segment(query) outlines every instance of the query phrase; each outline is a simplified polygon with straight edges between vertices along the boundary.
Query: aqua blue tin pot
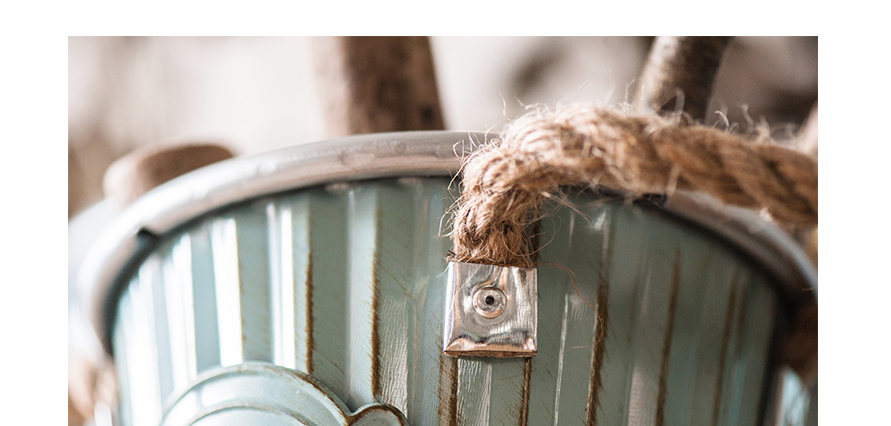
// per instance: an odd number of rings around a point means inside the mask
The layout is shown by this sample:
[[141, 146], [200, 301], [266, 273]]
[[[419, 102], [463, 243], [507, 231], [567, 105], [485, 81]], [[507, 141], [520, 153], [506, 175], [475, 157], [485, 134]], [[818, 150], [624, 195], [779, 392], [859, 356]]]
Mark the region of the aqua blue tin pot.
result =
[[449, 210], [458, 189], [453, 179], [461, 156], [486, 135], [448, 132], [418, 132], [349, 137], [216, 164], [164, 184], [133, 205], [103, 234], [82, 267], [80, 283], [92, 292], [91, 309], [99, 336], [115, 359], [120, 389], [119, 423], [127, 425], [234, 424], [536, 425], [551, 424], [647, 425], [757, 425], [777, 422], [781, 367], [773, 354], [795, 308], [811, 296], [816, 276], [800, 249], [783, 233], [751, 212], [728, 208], [694, 194], [630, 203], [618, 195], [591, 191], [573, 191], [569, 207], [553, 204], [541, 224], [541, 261], [538, 270], [538, 354], [531, 359], [451, 358], [442, 353], [443, 315]]

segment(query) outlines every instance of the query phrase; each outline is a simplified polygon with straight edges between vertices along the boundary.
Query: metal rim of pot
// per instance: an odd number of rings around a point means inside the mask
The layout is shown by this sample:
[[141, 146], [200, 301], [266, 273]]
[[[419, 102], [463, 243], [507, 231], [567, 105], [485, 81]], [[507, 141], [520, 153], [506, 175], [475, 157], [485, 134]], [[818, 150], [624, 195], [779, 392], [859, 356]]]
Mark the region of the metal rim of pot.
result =
[[[84, 259], [77, 280], [91, 324], [106, 352], [113, 355], [110, 331], [116, 316], [118, 296], [128, 277], [162, 238], [198, 217], [243, 202], [276, 194], [324, 184], [396, 177], [454, 177], [459, 171], [462, 157], [481, 144], [496, 137], [495, 133], [439, 131], [370, 134], [338, 138], [283, 149], [249, 157], [234, 158], [195, 170], [151, 190], [119, 214], [96, 240]], [[779, 284], [777, 289], [783, 299], [794, 307], [816, 299], [816, 270], [801, 247], [787, 234], [775, 225], [765, 221], [754, 211], [727, 206], [703, 194], [679, 191], [654, 203], [663, 213], [694, 225], [726, 241], [753, 259]]]

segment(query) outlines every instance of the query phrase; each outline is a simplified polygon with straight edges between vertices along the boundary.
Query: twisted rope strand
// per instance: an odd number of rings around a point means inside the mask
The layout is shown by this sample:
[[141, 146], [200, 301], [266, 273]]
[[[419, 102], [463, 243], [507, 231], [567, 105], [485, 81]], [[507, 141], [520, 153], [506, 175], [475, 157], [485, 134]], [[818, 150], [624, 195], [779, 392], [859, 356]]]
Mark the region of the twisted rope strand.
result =
[[539, 111], [528, 114], [511, 123], [499, 139], [481, 148], [465, 159], [463, 170], [463, 189], [454, 217], [452, 261], [534, 267], [531, 244], [526, 232], [530, 215], [534, 215], [543, 201], [558, 192], [562, 185], [597, 184], [625, 191], [636, 196], [649, 193], [670, 194], [675, 188], [705, 192], [727, 204], [751, 208], [764, 208], [778, 222], [784, 224], [817, 225], [817, 161], [804, 154], [767, 143], [755, 143], [733, 134], [703, 126], [680, 126], [675, 122], [661, 117], [628, 115], [591, 105], [574, 105], [551, 111]]

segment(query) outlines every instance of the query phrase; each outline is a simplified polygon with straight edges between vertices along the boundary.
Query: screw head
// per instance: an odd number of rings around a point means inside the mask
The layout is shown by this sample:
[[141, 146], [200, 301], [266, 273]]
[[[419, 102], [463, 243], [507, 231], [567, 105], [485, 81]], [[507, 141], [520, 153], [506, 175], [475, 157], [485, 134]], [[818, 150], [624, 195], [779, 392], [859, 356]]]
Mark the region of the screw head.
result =
[[498, 316], [503, 312], [507, 302], [507, 296], [502, 290], [496, 287], [481, 287], [476, 289], [472, 297], [473, 306], [478, 314], [486, 318], [494, 318]]

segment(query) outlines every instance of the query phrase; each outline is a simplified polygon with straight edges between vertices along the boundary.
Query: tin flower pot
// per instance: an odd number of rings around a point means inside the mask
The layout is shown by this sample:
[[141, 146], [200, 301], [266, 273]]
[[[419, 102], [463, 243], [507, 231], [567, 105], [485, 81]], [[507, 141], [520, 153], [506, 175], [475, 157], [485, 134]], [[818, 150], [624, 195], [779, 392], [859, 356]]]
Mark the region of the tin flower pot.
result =
[[449, 357], [442, 352], [449, 208], [454, 202], [459, 157], [487, 135], [450, 132], [416, 132], [349, 137], [211, 165], [160, 186], [132, 205], [101, 237], [82, 267], [80, 283], [90, 290], [94, 327], [117, 363], [121, 425], [298, 424], [523, 425], [560, 424], [639, 425], [755, 425], [775, 422], [780, 369], [774, 352], [794, 309], [808, 297], [816, 275], [800, 249], [783, 233], [751, 212], [728, 208], [695, 194], [679, 193], [668, 200], [628, 201], [618, 195], [588, 190], [570, 191], [569, 205], [553, 203], [541, 223], [537, 310], [537, 354], [531, 358]]

